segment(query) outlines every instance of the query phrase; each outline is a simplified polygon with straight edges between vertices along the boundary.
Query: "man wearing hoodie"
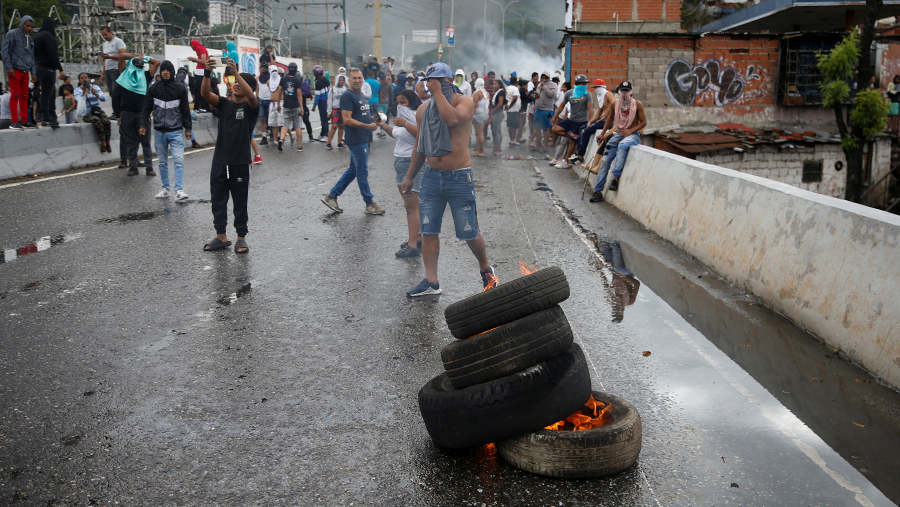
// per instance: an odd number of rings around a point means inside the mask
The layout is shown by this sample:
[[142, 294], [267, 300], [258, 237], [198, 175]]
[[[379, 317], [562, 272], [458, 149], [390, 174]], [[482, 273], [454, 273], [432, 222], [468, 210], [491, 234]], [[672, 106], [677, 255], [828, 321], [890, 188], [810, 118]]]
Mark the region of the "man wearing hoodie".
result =
[[139, 134], [146, 135], [151, 113], [153, 113], [153, 125], [156, 132], [155, 137], [162, 187], [156, 198], [163, 199], [169, 197], [168, 155], [171, 148], [175, 171], [175, 202], [185, 202], [189, 196], [183, 191], [185, 137], [190, 139], [192, 135], [192, 125], [187, 90], [185, 83], [175, 80], [175, 68], [171, 61], [165, 60], [160, 65], [161, 81], [150, 87], [144, 107]]
[[36, 69], [34, 53], [34, 44], [30, 35], [34, 27], [33, 17], [27, 16], [22, 16], [18, 29], [11, 30], [5, 36], [0, 53], [6, 71], [11, 93], [10, 106], [12, 123], [10, 128], [37, 128], [35, 124], [28, 122], [29, 74], [32, 82], [36, 82]]
[[329, 132], [328, 117], [329, 110], [328, 105], [328, 93], [331, 83], [329, 79], [324, 76], [324, 70], [322, 66], [316, 65], [313, 69], [315, 80], [315, 98], [312, 109], [314, 112], [318, 107], [321, 127], [320, 135], [318, 139], [320, 141], [327, 142]]
[[34, 36], [34, 51], [37, 79], [42, 90], [39, 103], [44, 123], [52, 128], [59, 128], [55, 107], [56, 83], [56, 70], [60, 71], [60, 78], [64, 78], [65, 74], [59, 59], [58, 46], [56, 38], [56, 21], [50, 17], [43, 19], [41, 30]]

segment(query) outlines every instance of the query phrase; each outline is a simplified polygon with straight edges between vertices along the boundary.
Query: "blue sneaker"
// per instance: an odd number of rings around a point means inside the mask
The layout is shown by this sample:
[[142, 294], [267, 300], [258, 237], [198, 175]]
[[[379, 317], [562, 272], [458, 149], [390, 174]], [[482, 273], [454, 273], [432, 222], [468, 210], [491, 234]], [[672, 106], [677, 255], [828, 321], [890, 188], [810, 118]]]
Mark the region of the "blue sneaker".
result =
[[494, 270], [491, 266], [488, 270], [483, 271], [480, 273], [483, 281], [483, 286], [485, 291], [489, 289], [495, 288], [500, 283], [498, 278], [495, 274]]
[[441, 294], [442, 290], [440, 287], [439, 283], [434, 284], [430, 283], [427, 279], [423, 279], [418, 285], [408, 291], [407, 292], [407, 296], [410, 297]]

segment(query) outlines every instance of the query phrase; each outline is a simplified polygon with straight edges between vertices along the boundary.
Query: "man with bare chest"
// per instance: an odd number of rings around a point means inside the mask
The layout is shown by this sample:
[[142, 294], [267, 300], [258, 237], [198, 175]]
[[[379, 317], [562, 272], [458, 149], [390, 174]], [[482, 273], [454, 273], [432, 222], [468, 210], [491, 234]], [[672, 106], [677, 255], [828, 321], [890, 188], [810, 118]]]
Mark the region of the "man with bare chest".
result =
[[419, 132], [408, 172], [401, 189], [404, 195], [410, 195], [414, 179], [420, 170], [424, 171], [419, 198], [420, 228], [423, 239], [422, 252], [426, 278], [406, 294], [411, 297], [442, 293], [437, 273], [440, 246], [439, 235], [445, 209], [449, 204], [457, 238], [466, 242], [478, 261], [484, 289], [495, 288], [499, 281], [488, 261], [483, 237], [478, 228], [474, 182], [468, 145], [472, 128], [475, 105], [472, 99], [459, 93], [452, 84], [453, 74], [449, 66], [439, 62], [429, 67], [425, 74], [426, 86], [432, 97], [428, 103], [418, 108], [416, 115]]

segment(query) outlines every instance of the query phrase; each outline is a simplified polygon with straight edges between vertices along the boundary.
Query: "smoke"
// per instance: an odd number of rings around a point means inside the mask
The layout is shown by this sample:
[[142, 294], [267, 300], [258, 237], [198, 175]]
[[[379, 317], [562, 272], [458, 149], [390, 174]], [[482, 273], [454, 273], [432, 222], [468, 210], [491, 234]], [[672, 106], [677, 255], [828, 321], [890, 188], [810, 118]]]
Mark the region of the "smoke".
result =
[[[486, 51], [482, 51], [482, 44], [477, 44], [477, 58], [469, 58], [461, 62], [466, 66], [467, 75], [474, 71], [494, 71], [497, 76], [501, 75], [508, 77], [514, 70], [520, 78], [530, 79], [532, 72], [540, 72], [548, 70], [552, 73], [563, 68], [560, 51], [556, 49], [556, 40], [551, 44], [545, 40], [542, 46], [539, 37], [529, 37], [524, 40], [507, 38], [504, 48], [501, 32], [489, 26], [486, 39]], [[483, 39], [483, 26], [479, 20], [477, 27], [478, 34], [474, 38], [476, 43], [480, 43]], [[455, 67], [459, 66], [454, 62]]]

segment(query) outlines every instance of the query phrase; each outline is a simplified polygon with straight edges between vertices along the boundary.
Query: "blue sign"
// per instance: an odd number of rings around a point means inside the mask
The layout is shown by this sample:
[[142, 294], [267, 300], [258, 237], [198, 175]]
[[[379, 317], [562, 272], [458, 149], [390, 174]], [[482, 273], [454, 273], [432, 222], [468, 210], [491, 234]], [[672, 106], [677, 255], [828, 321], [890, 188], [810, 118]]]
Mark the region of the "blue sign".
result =
[[453, 37], [448, 37], [447, 42], [449, 47], [454, 47], [454, 42], [455, 38]]

